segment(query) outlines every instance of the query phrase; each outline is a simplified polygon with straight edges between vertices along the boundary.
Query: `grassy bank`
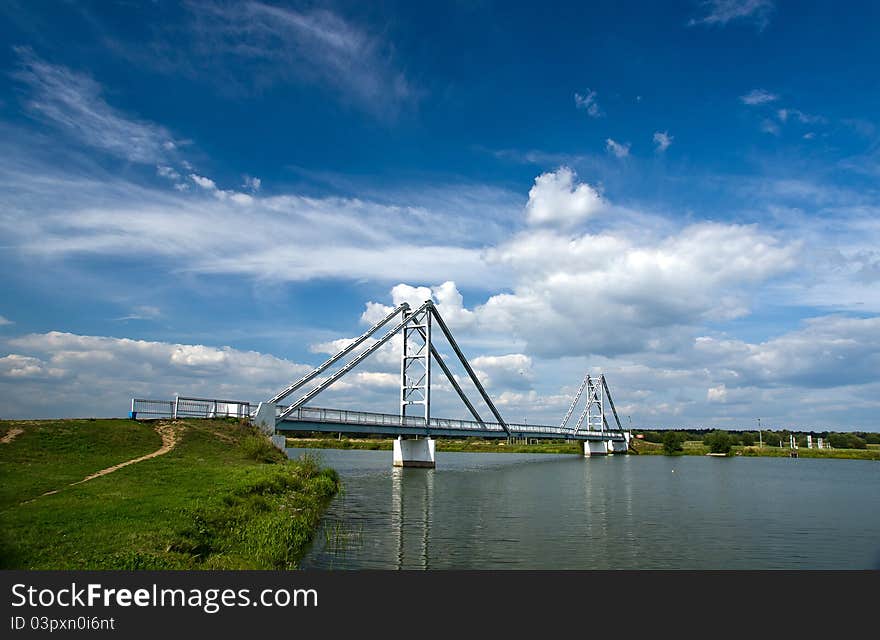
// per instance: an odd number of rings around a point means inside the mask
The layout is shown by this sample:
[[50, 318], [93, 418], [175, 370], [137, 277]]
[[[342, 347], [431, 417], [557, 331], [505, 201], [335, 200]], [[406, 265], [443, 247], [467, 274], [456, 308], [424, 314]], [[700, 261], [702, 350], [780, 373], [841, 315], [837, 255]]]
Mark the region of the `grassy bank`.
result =
[[[455, 439], [437, 438], [435, 450], [443, 452], [515, 453], [583, 454], [582, 445], [576, 442], [554, 441], [540, 441], [535, 444], [513, 444], [501, 439], [484, 440], [480, 439]], [[287, 445], [291, 447], [325, 449], [391, 450], [393, 446], [393, 438], [351, 438], [344, 436], [340, 438], [317, 438], [291, 437], [287, 438]]]
[[[798, 449], [798, 458], [840, 459], [880, 460], [880, 449], [870, 447], [866, 449], [810, 449], [802, 448]], [[786, 447], [773, 447], [766, 444], [764, 447], [752, 446], [733, 446], [730, 455], [740, 455], [750, 457], [790, 457], [790, 449]], [[638, 454], [649, 455], [664, 455], [663, 445], [642, 440], [633, 440], [634, 446]], [[682, 450], [676, 455], [706, 455], [710, 449], [700, 441], [685, 441]]]
[[0, 567], [36, 569], [254, 569], [295, 568], [313, 536], [326, 505], [340, 487], [334, 471], [320, 468], [313, 456], [291, 462], [250, 427], [225, 420], [189, 420], [164, 423], [163, 429], [173, 433], [176, 441], [169, 453], [122, 468], [81, 484], [72, 484], [102, 469], [154, 452], [164, 444], [153, 425], [121, 419], [0, 422], [0, 436], [21, 429], [11, 442], [0, 444]]

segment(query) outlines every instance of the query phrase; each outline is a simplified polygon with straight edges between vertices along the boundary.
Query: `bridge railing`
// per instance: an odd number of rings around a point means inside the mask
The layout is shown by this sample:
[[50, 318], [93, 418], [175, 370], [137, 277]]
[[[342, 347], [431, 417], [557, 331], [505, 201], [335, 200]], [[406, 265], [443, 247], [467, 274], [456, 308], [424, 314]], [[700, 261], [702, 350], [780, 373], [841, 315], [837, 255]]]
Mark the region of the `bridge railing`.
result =
[[139, 419], [184, 418], [212, 418], [227, 417], [246, 418], [250, 416], [252, 405], [248, 402], [242, 401], [184, 397], [178, 397], [172, 400], [157, 400], [133, 398], [131, 404], [132, 417]]
[[[403, 426], [418, 429], [425, 429], [424, 418], [413, 416], [402, 417], [395, 414], [389, 414], [303, 406], [296, 409], [284, 419], [293, 421], [397, 427]], [[430, 428], [480, 432], [490, 431], [505, 432], [499, 423], [488, 422], [480, 423], [476, 421], [440, 418], [431, 418]], [[571, 437], [574, 432], [572, 428], [561, 428], [557, 426], [508, 423], [509, 430], [517, 435], [526, 434], [554, 434], [562, 438]], [[624, 433], [605, 430], [604, 434], [612, 438], [622, 438]], [[287, 407], [277, 406], [278, 417], [285, 411]]]

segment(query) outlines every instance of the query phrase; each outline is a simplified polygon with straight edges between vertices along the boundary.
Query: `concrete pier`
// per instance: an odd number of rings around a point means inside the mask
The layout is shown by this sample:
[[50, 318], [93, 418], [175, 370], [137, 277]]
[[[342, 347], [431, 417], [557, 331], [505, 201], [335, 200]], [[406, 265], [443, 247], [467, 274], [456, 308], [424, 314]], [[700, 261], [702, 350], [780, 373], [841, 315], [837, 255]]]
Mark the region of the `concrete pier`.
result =
[[435, 468], [435, 442], [432, 438], [404, 439], [401, 435], [394, 441], [393, 452], [393, 466], [400, 467]]
[[609, 452], [609, 445], [610, 443], [603, 440], [589, 440], [583, 442], [584, 448], [584, 455], [588, 457], [603, 455], [607, 455]]
[[276, 405], [273, 403], [261, 402], [258, 407], [253, 419], [253, 424], [259, 428], [266, 434], [271, 436], [275, 434], [276, 426]]

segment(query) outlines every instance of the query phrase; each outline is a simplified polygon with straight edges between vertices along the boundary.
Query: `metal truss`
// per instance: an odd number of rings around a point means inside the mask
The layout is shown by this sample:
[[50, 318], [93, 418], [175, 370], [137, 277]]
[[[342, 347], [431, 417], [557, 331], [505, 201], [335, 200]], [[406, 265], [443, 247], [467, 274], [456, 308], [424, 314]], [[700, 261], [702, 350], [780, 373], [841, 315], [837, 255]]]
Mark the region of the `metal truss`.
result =
[[509, 428], [476, 375], [432, 301], [428, 300], [411, 313], [409, 304], [403, 303], [350, 344], [309, 373], [287, 387], [272, 398], [269, 402], [276, 404], [311, 381], [372, 337], [400, 314], [403, 319], [347, 364], [290, 405], [278, 416], [278, 420], [284, 419], [325, 390], [400, 332], [403, 337], [403, 351], [401, 362], [400, 415], [402, 425], [405, 420], [408, 408], [421, 405], [426, 428], [430, 426], [431, 386], [431, 374], [432, 362], [436, 361], [458, 395], [478, 423], [485, 424], [432, 342], [432, 326], [436, 323], [490, 411], [506, 433], [510, 433]]
[[573, 435], [578, 434], [583, 426], [589, 432], [604, 432], [610, 430], [605, 409], [606, 398], [610, 407], [618, 429], [623, 430], [606, 381], [604, 374], [594, 379], [588, 373], [581, 384], [569, 408], [560, 425], [561, 429], [566, 429], [569, 421], [585, 390], [587, 399], [586, 404], [579, 416], [574, 427], [569, 429]]

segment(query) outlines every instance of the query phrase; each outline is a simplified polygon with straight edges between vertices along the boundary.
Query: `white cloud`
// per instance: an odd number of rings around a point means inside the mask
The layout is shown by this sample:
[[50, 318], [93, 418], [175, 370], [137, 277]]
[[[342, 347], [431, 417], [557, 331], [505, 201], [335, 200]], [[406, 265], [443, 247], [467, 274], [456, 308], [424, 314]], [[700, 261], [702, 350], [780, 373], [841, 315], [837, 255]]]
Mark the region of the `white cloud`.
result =
[[597, 118], [603, 115], [596, 98], [598, 93], [588, 88], [585, 94], [575, 93], [574, 97], [576, 108], [585, 110], [590, 117]]
[[253, 192], [256, 192], [260, 190], [262, 182], [260, 178], [245, 175], [243, 178], [243, 183], [242, 188], [247, 189]]
[[132, 309], [131, 313], [118, 319], [123, 321], [130, 320], [152, 320], [161, 317], [162, 313], [160, 308], [150, 305], [137, 305]]
[[656, 150], [659, 154], [665, 152], [672, 143], [675, 138], [667, 133], [669, 131], [661, 132], [658, 131], [653, 134], [653, 140], [656, 146]]
[[200, 187], [207, 190], [213, 191], [217, 189], [216, 183], [212, 180], [206, 177], [200, 176], [196, 174], [190, 174], [190, 179]]
[[624, 158], [629, 155], [630, 145], [629, 143], [619, 143], [610, 138], [606, 139], [606, 150], [618, 158]]
[[6, 346], [14, 352], [0, 359], [0, 394], [4, 399], [4, 416], [41, 416], [125, 415], [131, 396], [170, 399], [175, 394], [253, 401], [269, 397], [288, 382], [309, 371], [311, 367], [252, 351], [241, 351], [228, 347], [179, 344], [98, 336], [87, 336], [54, 331], [42, 334], [31, 334], [6, 340]]
[[14, 324], [14, 322], [1, 315], [0, 316], [0, 326], [5, 326]]
[[704, 13], [700, 16], [693, 18], [688, 22], [689, 26], [701, 25], [718, 26], [724, 26], [731, 22], [740, 21], [751, 21], [760, 29], [765, 28], [769, 22], [770, 15], [775, 7], [773, 0], [704, 0], [701, 4]]
[[763, 89], [755, 89], [744, 95], [740, 96], [740, 101], [747, 105], [752, 106], [760, 105], [775, 101], [779, 99], [778, 95], [769, 92]]
[[746, 384], [791, 385], [820, 388], [865, 384], [877, 382], [877, 372], [880, 368], [880, 317], [860, 318], [834, 315], [807, 319], [802, 328], [757, 344], [742, 341], [703, 337], [697, 339], [695, 346], [697, 352], [736, 374], [734, 379]]
[[416, 287], [401, 283], [394, 286], [391, 290], [392, 305], [386, 305], [376, 302], [367, 302], [361, 320], [364, 324], [373, 325], [387, 315], [397, 306], [405, 302], [413, 309], [419, 307], [427, 300], [432, 300], [443, 319], [452, 329], [465, 329], [471, 326], [475, 321], [474, 314], [463, 306], [463, 298], [454, 282], [447, 281], [432, 288], [422, 286]]
[[201, 3], [193, 6], [192, 41], [196, 44], [190, 56], [209, 65], [231, 60], [231, 67], [241, 70], [234, 78], [247, 85], [258, 86], [294, 79], [302, 82], [323, 84], [332, 88], [343, 100], [382, 118], [393, 116], [400, 107], [416, 100], [419, 93], [396, 64], [393, 46], [378, 32], [372, 32], [326, 9], [300, 10], [251, 1], [246, 3]]
[[820, 124], [826, 122], [825, 117], [805, 113], [797, 109], [785, 108], [777, 110], [777, 117], [781, 122], [786, 123], [792, 117], [802, 124]]
[[165, 165], [157, 165], [157, 175], [168, 179], [174, 181], [179, 181], [181, 177], [180, 173], [173, 168], [169, 166]]
[[529, 193], [529, 198], [526, 208], [527, 223], [535, 225], [539, 224], [556, 223], [564, 225], [573, 225], [598, 213], [603, 207], [603, 202], [599, 193], [587, 183], [575, 183], [575, 174], [569, 167], [563, 167], [555, 171], [539, 175]]
[[570, 238], [551, 231], [523, 233], [486, 254], [489, 260], [505, 265], [518, 275], [513, 292], [494, 295], [475, 311], [480, 323], [526, 341], [529, 354], [547, 357], [582, 354], [611, 354], [663, 348], [678, 336], [676, 329], [696, 326], [699, 322], [736, 318], [748, 313], [750, 288], [772, 277], [786, 272], [795, 265], [796, 246], [786, 246], [754, 227], [702, 222], [665, 237], [647, 237], [639, 241], [630, 235], [607, 232]]
[[49, 367], [46, 362], [34, 357], [26, 356], [15, 354], [10, 354], [0, 358], [0, 378], [23, 379], [34, 379], [57, 378], [63, 376], [65, 372], [60, 369]]
[[130, 118], [109, 105], [103, 98], [101, 86], [90, 77], [62, 66], [49, 64], [36, 56], [29, 48], [15, 47], [21, 67], [13, 76], [28, 87], [30, 95], [25, 104], [30, 113], [60, 129], [79, 142], [134, 162], [155, 164], [165, 162], [169, 153], [168, 143], [173, 139], [165, 128], [155, 124]]
[[719, 386], [712, 387], [707, 390], [707, 395], [706, 400], [710, 403], [723, 403], [727, 402], [728, 391], [724, 384], [717, 385]]

